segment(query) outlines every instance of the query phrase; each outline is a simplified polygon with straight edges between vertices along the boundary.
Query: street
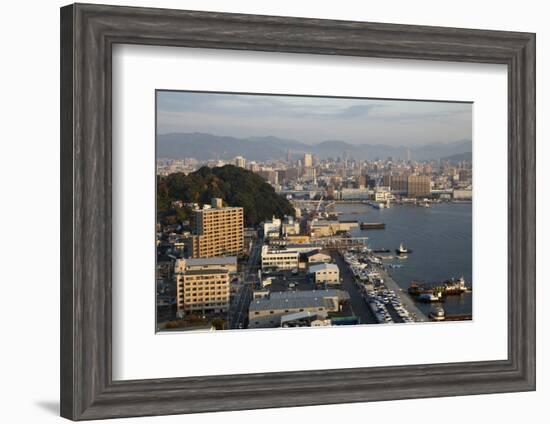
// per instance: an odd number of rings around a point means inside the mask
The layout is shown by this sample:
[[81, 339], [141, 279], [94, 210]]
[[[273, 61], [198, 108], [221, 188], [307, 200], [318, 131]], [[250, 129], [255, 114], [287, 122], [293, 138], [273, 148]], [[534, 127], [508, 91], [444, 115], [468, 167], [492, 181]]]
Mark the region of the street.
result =
[[235, 295], [237, 299], [232, 299], [229, 312], [229, 328], [232, 329], [245, 328], [245, 324], [249, 305], [252, 299], [253, 290], [252, 286], [254, 285], [256, 278], [257, 267], [261, 250], [263, 239], [258, 238], [251, 250], [248, 262], [241, 274], [238, 291]]

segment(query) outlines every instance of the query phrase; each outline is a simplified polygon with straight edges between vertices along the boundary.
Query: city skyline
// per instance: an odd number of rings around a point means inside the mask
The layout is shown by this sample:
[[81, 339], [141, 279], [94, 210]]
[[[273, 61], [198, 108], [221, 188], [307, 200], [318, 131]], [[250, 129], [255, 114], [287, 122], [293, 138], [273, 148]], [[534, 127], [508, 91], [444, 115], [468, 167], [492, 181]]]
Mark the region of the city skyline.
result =
[[273, 136], [284, 139], [298, 141], [308, 144], [315, 144], [330, 140], [344, 141], [353, 144], [379, 144], [394, 147], [402, 146], [416, 147], [434, 143], [449, 143], [472, 138], [472, 103], [408, 100], [398, 100], [294, 96], [172, 91], [157, 91], [157, 134], [184, 133], [196, 132], [241, 138]]

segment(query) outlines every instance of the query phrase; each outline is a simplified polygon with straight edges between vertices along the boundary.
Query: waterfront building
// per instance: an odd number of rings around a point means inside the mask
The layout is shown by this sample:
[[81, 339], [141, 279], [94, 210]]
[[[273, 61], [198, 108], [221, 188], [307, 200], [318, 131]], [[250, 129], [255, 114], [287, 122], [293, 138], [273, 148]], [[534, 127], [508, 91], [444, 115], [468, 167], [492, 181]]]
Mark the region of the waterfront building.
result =
[[383, 186], [389, 186], [392, 192], [397, 193], [403, 194], [407, 193], [408, 187], [408, 175], [385, 175], [383, 179]]
[[330, 285], [339, 284], [340, 282], [339, 268], [336, 264], [326, 263], [320, 263], [322, 264], [311, 265], [309, 268], [309, 273], [313, 275], [316, 283], [319, 284], [325, 284], [325, 283]]
[[431, 195], [431, 177], [427, 176], [412, 175], [408, 177], [407, 184], [407, 197], [423, 197]]
[[194, 228], [193, 235], [188, 238], [187, 242], [189, 255], [196, 258], [202, 258], [218, 256], [238, 256], [243, 253], [244, 243], [243, 207], [221, 207], [221, 199], [214, 198], [212, 201], [212, 207], [193, 211], [194, 215]]
[[308, 231], [311, 237], [326, 237], [333, 236], [340, 233], [349, 231], [353, 228], [359, 227], [357, 221], [350, 221], [342, 220], [338, 221], [334, 220], [324, 220], [314, 219], [308, 222]]
[[369, 190], [365, 188], [342, 188], [340, 191], [340, 199], [343, 200], [365, 200], [369, 198]]
[[228, 310], [230, 301], [229, 278], [229, 274], [228, 269], [196, 269], [194, 270], [186, 270], [176, 275], [177, 287], [177, 305], [178, 315], [184, 315], [190, 313], [198, 313], [202, 314], [215, 313], [224, 313]]
[[392, 196], [389, 187], [380, 187], [380, 186], [375, 188], [373, 195], [373, 200], [377, 202], [386, 202], [390, 200], [391, 200]]
[[453, 192], [453, 199], [456, 200], [472, 200], [472, 190], [470, 189], [454, 189]]

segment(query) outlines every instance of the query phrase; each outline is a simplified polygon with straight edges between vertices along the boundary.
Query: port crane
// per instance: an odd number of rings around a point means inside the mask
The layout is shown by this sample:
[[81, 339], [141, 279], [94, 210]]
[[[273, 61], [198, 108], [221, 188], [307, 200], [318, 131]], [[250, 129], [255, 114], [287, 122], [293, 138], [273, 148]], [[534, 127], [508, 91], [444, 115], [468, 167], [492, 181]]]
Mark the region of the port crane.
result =
[[324, 198], [324, 195], [321, 195], [321, 196], [318, 203], [316, 208], [315, 210], [315, 214], [318, 214], [320, 207]]

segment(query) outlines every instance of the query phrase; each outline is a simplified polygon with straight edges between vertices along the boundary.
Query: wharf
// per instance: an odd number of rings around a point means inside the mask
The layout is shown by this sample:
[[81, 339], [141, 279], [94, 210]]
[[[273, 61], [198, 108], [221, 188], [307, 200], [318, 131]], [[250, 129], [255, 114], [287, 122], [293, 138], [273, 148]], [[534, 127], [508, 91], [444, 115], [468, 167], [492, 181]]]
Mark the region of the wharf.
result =
[[405, 292], [401, 288], [389, 274], [386, 270], [380, 268], [379, 271], [381, 277], [382, 277], [387, 288], [394, 291], [401, 302], [417, 322], [428, 322], [429, 318], [417, 307], [413, 299]]

